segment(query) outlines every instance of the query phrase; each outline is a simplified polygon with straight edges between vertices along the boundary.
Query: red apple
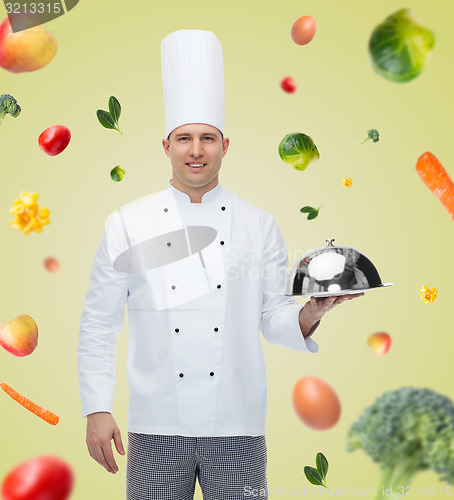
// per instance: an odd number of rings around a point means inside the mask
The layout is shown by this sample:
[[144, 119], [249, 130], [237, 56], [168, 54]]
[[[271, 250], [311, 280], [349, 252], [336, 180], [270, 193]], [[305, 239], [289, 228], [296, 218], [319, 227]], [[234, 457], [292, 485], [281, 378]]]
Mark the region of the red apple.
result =
[[384, 355], [389, 349], [391, 345], [391, 336], [384, 332], [377, 332], [370, 335], [367, 340], [368, 344], [377, 355]]
[[39, 69], [47, 65], [55, 56], [57, 49], [57, 43], [55, 37], [50, 33], [41, 25], [36, 26], [13, 34], [10, 22], [8, 17], [0, 24], [0, 66], [10, 72], [17, 73], [32, 71]]
[[21, 357], [31, 354], [37, 346], [38, 340], [38, 329], [36, 323], [29, 315], [21, 314], [12, 320], [2, 324], [0, 324], [0, 345], [7, 351], [16, 356]]

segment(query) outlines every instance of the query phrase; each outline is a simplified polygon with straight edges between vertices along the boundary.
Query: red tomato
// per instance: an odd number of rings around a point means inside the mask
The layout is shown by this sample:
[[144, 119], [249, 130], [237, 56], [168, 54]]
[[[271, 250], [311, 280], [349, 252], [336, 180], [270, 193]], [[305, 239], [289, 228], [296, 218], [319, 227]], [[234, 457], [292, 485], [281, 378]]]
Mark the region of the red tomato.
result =
[[58, 457], [50, 456], [40, 456], [22, 463], [15, 468], [5, 477], [2, 487], [2, 500], [66, 500], [70, 495], [73, 485], [74, 480], [72, 471], [69, 465]]
[[70, 141], [71, 137], [70, 130], [66, 127], [62, 125], [57, 125], [44, 130], [40, 135], [38, 140], [39, 146], [47, 155], [54, 156], [60, 154], [68, 145]]
[[296, 83], [293, 78], [289, 77], [285, 77], [281, 82], [281, 88], [285, 91], [289, 93], [291, 93], [295, 92], [296, 88], [297, 88]]

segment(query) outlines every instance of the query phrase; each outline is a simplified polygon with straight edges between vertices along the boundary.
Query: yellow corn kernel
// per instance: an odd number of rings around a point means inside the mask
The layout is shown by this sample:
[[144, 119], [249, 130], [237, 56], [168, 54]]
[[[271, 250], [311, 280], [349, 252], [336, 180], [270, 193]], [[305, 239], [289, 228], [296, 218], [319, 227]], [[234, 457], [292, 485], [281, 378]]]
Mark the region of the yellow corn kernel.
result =
[[36, 217], [32, 217], [31, 220], [31, 224], [33, 229], [41, 227], [41, 223]]
[[48, 208], [46, 207], [42, 207], [38, 212], [38, 216], [41, 218], [48, 218], [50, 214], [50, 212]]
[[424, 286], [420, 288], [420, 297], [424, 302], [425, 303], [432, 303], [438, 296], [438, 292], [433, 286], [430, 290], [427, 286]]
[[23, 206], [16, 206], [12, 208], [9, 211], [11, 215], [14, 215], [22, 213], [24, 210]]
[[48, 208], [46, 207], [39, 208], [38, 202], [38, 194], [25, 191], [20, 193], [21, 198], [13, 200], [13, 206], [10, 210], [10, 214], [15, 218], [8, 223], [14, 228], [20, 230], [25, 234], [29, 234], [31, 231], [42, 232], [42, 226], [50, 224], [49, 218], [50, 212]]

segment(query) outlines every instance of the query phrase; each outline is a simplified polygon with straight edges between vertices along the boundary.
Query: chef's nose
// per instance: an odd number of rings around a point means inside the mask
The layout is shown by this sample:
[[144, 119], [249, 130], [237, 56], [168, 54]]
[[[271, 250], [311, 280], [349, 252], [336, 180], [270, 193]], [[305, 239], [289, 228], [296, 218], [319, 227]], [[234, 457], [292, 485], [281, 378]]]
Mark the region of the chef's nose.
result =
[[202, 142], [198, 139], [194, 139], [191, 144], [191, 155], [197, 158], [198, 157], [200, 157], [203, 153], [203, 147]]

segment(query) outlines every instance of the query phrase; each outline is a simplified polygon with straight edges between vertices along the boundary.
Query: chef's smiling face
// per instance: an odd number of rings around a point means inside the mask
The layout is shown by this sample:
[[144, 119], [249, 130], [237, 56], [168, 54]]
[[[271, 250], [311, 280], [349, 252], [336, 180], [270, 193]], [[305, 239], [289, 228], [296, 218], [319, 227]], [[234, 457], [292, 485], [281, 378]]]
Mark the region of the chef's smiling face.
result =
[[218, 174], [221, 167], [222, 159], [227, 152], [229, 144], [229, 138], [223, 138], [219, 130], [211, 125], [195, 123], [183, 125], [172, 131], [168, 139], [162, 141], [165, 153], [171, 160], [173, 176], [172, 185], [177, 189], [185, 193], [190, 197], [192, 202], [201, 202], [202, 195], [215, 187], [218, 183]]

